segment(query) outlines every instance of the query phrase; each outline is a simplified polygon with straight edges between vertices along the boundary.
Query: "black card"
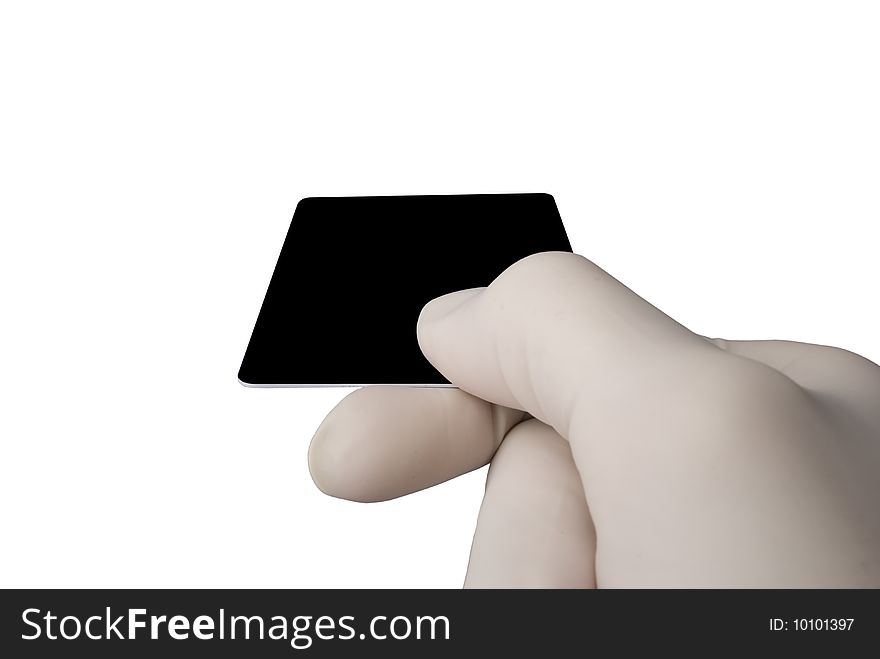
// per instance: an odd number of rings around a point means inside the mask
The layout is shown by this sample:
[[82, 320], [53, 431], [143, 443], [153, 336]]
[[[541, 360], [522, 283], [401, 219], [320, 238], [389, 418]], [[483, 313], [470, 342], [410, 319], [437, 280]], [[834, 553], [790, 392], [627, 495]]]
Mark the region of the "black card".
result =
[[449, 385], [422, 355], [417, 343], [416, 322], [423, 305], [433, 298], [460, 289], [486, 286], [516, 260], [542, 251], [572, 251], [552, 195], [544, 194], [463, 195], [307, 198], [298, 204], [238, 375], [243, 384], [257, 386]]

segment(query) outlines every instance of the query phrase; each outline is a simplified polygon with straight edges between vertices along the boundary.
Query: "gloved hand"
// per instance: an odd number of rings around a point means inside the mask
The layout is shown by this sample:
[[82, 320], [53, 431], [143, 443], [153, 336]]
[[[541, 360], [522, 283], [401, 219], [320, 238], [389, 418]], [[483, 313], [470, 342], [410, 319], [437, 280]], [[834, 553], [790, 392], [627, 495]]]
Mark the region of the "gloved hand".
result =
[[455, 292], [426, 305], [418, 321], [419, 344], [430, 362], [460, 389], [373, 387], [354, 391], [327, 416], [312, 441], [308, 459], [315, 483], [327, 494], [357, 501], [375, 501], [401, 496], [446, 480], [491, 462], [465, 583], [469, 587], [880, 587], [880, 366], [842, 349], [784, 341], [727, 341], [699, 336], [656, 309], [588, 260], [568, 253], [541, 253], [521, 260], [486, 288]]

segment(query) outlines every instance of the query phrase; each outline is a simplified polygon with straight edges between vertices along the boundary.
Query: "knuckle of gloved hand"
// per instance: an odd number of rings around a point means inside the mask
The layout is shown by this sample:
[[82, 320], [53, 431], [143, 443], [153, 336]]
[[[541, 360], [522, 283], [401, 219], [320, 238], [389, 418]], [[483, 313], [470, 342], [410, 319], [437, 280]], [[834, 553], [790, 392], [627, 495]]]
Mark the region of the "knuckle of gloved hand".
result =
[[585, 280], [607, 278], [607, 274], [582, 256], [567, 252], [543, 252], [528, 256], [516, 262], [499, 275], [487, 288], [483, 303], [495, 311], [509, 314], [540, 313], [551, 311], [564, 301], [572, 286], [579, 288]]
[[686, 392], [686, 408], [692, 412], [692, 417], [707, 428], [728, 430], [730, 435], [742, 438], [779, 436], [797, 432], [812, 426], [816, 411], [815, 402], [808, 392], [783, 373], [762, 363], [733, 355], [722, 355], [714, 366], [693, 375], [691, 384]]

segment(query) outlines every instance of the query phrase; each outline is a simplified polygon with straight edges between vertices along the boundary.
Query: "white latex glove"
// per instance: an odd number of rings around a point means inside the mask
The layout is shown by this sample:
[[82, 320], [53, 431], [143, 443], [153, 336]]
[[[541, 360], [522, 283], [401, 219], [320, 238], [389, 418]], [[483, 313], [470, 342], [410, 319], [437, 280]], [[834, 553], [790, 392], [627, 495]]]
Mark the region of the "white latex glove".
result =
[[567, 253], [542, 253], [515, 263], [487, 288], [457, 292], [432, 301], [423, 309], [417, 329], [421, 349], [436, 368], [461, 389], [373, 387], [354, 391], [331, 412], [312, 440], [308, 461], [315, 482], [326, 494], [359, 501], [378, 501], [420, 490], [491, 462], [465, 584], [470, 587], [792, 587], [880, 586], [880, 366], [842, 349], [783, 341], [725, 341], [698, 336], [659, 311], [585, 258]]

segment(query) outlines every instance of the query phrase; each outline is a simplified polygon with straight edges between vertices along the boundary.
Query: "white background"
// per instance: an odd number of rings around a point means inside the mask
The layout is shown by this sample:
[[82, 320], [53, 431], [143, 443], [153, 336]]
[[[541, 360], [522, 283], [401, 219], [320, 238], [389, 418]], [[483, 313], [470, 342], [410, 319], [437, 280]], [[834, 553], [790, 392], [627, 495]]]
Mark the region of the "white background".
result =
[[0, 13], [0, 368], [0, 586], [159, 587], [460, 586], [484, 479], [484, 470], [411, 497], [375, 506], [323, 497], [310, 482], [304, 455], [312, 433], [345, 390], [253, 390], [238, 385], [236, 372], [298, 198], [317, 195], [547, 191], [554, 194], [575, 248], [695, 331], [728, 338], [785, 338], [840, 345], [880, 361], [877, 223], [880, 216], [880, 13], [876, 2], [789, 2], [416, 3], [114, 2], [3, 3]]

